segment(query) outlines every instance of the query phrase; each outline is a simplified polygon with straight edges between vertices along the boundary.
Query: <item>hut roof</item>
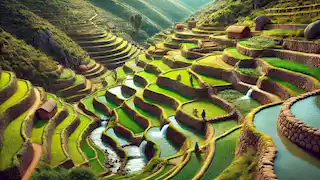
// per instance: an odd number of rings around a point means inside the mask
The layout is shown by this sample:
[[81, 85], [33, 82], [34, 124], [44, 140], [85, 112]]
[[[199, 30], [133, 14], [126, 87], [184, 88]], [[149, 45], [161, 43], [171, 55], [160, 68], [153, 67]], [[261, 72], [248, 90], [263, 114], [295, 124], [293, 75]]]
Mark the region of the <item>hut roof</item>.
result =
[[57, 102], [53, 99], [49, 99], [39, 108], [45, 110], [47, 112], [51, 112], [56, 108], [57, 104]]
[[87, 71], [89, 69], [87, 65], [82, 64], [82, 65], [79, 66], [79, 70], [82, 71]]
[[242, 33], [247, 29], [251, 30], [250, 29], [248, 26], [234, 25], [232, 25], [230, 26], [226, 29], [227, 34], [228, 33]]

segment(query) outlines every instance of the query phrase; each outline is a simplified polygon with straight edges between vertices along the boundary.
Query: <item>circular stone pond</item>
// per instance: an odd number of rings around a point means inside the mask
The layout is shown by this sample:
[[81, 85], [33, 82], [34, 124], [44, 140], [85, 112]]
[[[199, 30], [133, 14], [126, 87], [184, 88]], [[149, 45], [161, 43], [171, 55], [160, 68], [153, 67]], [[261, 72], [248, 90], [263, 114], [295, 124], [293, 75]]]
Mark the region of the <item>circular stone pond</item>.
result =
[[272, 139], [276, 146], [278, 151], [274, 163], [274, 170], [276, 175], [278, 179], [289, 180], [315, 179], [319, 179], [320, 175], [320, 162], [318, 159], [307, 153], [293, 143], [279, 132], [277, 130], [277, 120], [280, 110], [281, 105], [277, 105], [264, 109], [257, 113], [254, 117], [254, 124], [257, 130], [266, 134], [272, 137]]

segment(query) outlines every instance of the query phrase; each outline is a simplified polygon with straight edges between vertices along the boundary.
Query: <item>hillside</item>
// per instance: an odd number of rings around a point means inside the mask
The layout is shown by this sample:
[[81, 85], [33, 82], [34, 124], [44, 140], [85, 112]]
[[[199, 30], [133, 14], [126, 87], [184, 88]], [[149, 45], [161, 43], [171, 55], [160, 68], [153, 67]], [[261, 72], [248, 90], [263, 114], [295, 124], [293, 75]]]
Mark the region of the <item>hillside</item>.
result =
[[104, 9], [109, 12], [114, 14], [123, 19], [129, 21], [130, 16], [140, 13], [143, 17], [144, 20], [141, 29], [145, 31], [150, 35], [152, 35], [158, 32], [163, 29], [165, 29], [177, 22], [181, 21], [189, 16], [196, 11], [200, 7], [211, 0], [192, 1], [188, 0], [178, 0], [180, 1], [172, 0], [128, 0], [124, 1], [118, 0], [90, 0], [93, 4]]

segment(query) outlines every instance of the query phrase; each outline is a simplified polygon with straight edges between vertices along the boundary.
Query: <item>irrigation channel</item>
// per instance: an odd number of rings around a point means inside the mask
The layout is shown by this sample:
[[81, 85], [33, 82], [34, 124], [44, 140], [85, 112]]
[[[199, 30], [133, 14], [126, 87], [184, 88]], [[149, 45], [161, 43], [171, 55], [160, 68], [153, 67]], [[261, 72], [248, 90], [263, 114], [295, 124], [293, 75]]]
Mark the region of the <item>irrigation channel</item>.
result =
[[[293, 143], [279, 132], [277, 130], [277, 119], [279, 115], [280, 111], [281, 105], [275, 105], [262, 110], [254, 115], [254, 124], [256, 129], [272, 137], [272, 139], [276, 146], [278, 150], [274, 163], [274, 169], [278, 179], [289, 180], [315, 179], [319, 179], [320, 175], [320, 170], [319, 172], [320, 165], [320, 161], [316, 158], [304, 151]], [[308, 104], [308, 108], [314, 108], [312, 104]], [[298, 106], [302, 105], [305, 102], [299, 102]], [[311, 101], [307, 99], [306, 101]]]
[[[115, 133], [113, 128], [111, 128], [106, 131], [106, 133], [115, 140], [116, 140], [119, 145], [126, 151], [129, 157], [125, 167], [125, 171], [129, 174], [133, 174], [143, 169], [147, 163], [147, 159], [144, 152], [145, 151], [145, 147], [147, 143], [146, 141], [142, 141], [140, 145], [141, 146], [132, 145], [126, 140]], [[109, 145], [103, 142], [101, 138], [103, 133], [106, 129], [108, 122], [109, 121], [102, 121], [101, 126], [92, 131], [90, 137], [94, 143], [96, 145], [101, 149], [106, 152], [107, 156], [107, 159], [110, 164], [112, 164], [110, 171], [114, 173], [118, 172], [118, 171], [121, 166], [121, 159], [114, 149]]]

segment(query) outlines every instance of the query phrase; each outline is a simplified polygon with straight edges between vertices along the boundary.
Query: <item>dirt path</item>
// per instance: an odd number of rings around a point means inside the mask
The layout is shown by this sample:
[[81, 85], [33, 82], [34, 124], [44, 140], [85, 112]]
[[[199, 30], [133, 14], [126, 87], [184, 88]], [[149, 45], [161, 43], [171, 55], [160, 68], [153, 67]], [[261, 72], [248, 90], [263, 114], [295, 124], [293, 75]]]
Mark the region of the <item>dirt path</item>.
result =
[[33, 159], [30, 165], [26, 171], [23, 177], [22, 176], [22, 180], [28, 180], [31, 176], [38, 164], [38, 163], [40, 160], [43, 150], [42, 146], [38, 144], [32, 144], [33, 150]]

